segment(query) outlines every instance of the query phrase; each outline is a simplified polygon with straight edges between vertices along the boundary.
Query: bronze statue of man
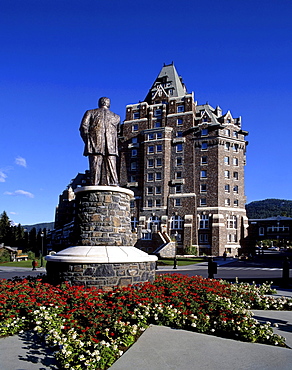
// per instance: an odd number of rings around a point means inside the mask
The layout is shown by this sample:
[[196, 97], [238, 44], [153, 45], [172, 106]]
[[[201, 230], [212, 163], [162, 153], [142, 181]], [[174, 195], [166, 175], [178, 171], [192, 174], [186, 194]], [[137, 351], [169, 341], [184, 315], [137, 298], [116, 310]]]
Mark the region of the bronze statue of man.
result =
[[118, 180], [116, 164], [118, 153], [118, 147], [117, 134], [120, 121], [120, 116], [110, 111], [110, 99], [106, 97], [99, 98], [98, 107], [100, 108], [86, 111], [82, 120], [80, 127], [80, 134], [85, 144], [84, 155], [89, 157], [90, 177], [91, 185], [99, 185], [101, 181], [101, 172], [103, 161], [105, 165], [107, 185], [118, 186]]

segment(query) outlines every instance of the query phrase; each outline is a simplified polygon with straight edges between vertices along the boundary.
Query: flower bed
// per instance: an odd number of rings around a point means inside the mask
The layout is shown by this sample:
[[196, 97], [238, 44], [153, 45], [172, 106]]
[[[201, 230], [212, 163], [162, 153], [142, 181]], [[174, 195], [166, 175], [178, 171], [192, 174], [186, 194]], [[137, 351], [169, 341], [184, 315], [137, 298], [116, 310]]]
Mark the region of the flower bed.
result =
[[34, 330], [45, 339], [46, 343], [54, 349], [56, 358], [64, 369], [105, 369], [112, 365], [126, 349], [134, 343], [142, 332], [151, 324], [162, 325], [246, 341], [285, 346], [285, 339], [273, 333], [269, 324], [261, 324], [253, 318], [250, 309], [292, 309], [292, 299], [264, 296], [272, 291], [268, 285], [257, 286], [245, 284], [231, 284], [227, 282], [175, 274], [158, 276], [154, 283], [146, 283], [136, 286], [117, 288], [110, 292], [106, 292], [94, 288], [90, 289], [65, 284], [55, 287], [38, 280], [30, 280], [12, 281], [0, 280], [0, 336], [15, 334], [23, 330]]

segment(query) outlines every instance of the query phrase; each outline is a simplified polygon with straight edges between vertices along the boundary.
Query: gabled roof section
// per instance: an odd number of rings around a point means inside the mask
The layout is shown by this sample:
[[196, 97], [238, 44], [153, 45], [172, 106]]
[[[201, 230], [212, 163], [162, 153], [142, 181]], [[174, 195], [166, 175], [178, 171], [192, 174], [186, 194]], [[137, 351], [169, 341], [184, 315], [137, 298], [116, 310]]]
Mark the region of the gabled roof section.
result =
[[163, 88], [168, 97], [176, 97], [183, 96], [187, 93], [186, 88], [183, 82], [181, 77], [179, 76], [173, 63], [169, 65], [164, 65], [159, 74], [154, 82], [145, 99], [150, 104], [152, 100], [156, 94], [158, 89]]

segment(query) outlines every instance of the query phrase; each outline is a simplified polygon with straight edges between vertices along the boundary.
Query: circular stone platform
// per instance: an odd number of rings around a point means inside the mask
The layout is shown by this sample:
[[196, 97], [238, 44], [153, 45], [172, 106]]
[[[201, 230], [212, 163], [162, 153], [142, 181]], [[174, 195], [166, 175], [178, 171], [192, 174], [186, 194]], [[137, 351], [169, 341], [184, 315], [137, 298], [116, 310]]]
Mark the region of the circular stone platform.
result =
[[132, 246], [132, 237], [130, 217], [130, 201], [133, 197], [134, 193], [130, 190], [118, 187], [108, 186], [86, 186], [75, 189], [76, 199], [75, 232], [77, 245], [65, 249], [55, 254], [46, 256], [47, 266], [47, 275], [49, 282], [58, 284], [65, 281], [69, 281], [73, 285], [93, 286], [105, 289], [109, 289], [115, 286], [122, 286], [154, 280], [157, 257], [146, 253]]

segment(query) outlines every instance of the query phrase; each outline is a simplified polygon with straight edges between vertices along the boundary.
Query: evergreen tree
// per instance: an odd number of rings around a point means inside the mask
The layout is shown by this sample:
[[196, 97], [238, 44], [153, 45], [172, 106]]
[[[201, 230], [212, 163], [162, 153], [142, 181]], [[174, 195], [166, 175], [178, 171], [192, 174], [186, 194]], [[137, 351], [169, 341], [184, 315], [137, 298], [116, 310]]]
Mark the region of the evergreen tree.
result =
[[7, 214], [4, 210], [0, 217], [0, 243], [5, 243], [7, 246], [10, 238], [10, 233], [11, 223]]

